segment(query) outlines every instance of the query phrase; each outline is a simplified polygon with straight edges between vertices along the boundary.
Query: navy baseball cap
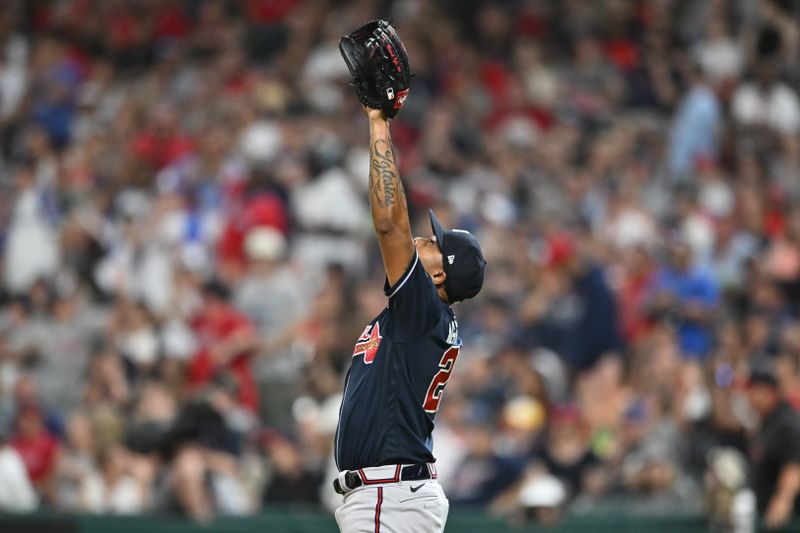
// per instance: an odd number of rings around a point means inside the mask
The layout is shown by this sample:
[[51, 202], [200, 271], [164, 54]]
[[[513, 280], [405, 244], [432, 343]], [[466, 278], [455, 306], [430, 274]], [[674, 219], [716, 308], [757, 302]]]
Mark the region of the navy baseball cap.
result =
[[772, 365], [765, 363], [757, 363], [751, 368], [747, 383], [748, 386], [761, 385], [765, 385], [775, 389], [779, 388], [779, 382]]
[[443, 268], [446, 275], [444, 285], [449, 301], [453, 303], [473, 297], [481, 290], [484, 278], [484, 271], [486, 263], [477, 239], [468, 231], [457, 229], [445, 230], [432, 210], [429, 211], [432, 229], [443, 256]]

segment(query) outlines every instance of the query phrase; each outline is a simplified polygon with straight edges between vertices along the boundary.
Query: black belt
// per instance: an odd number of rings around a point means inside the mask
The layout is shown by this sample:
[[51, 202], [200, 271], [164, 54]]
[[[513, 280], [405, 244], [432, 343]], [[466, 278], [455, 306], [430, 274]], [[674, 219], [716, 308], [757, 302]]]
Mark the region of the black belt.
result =
[[370, 480], [365, 478], [362, 469], [345, 471], [340, 477], [343, 481], [345, 488], [341, 486], [339, 479], [335, 479], [333, 483], [335, 491], [340, 494], [345, 494], [350, 491], [365, 485], [391, 483], [402, 481], [419, 481], [432, 479], [431, 471], [426, 463], [414, 464], [399, 467], [393, 478]]

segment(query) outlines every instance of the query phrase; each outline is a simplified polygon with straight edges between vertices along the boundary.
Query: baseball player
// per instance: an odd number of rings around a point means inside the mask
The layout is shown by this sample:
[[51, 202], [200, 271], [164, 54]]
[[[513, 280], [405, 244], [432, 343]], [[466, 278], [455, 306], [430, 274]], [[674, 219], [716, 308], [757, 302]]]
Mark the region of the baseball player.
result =
[[[388, 299], [387, 307], [366, 326], [355, 344], [351, 366], [346, 378], [334, 449], [339, 474], [333, 486], [344, 498], [335, 515], [342, 533], [431, 533], [444, 531], [449, 505], [437, 478], [431, 438], [435, 416], [461, 347], [457, 322], [451, 304], [477, 295], [483, 284], [485, 262], [477, 239], [465, 230], [444, 230], [431, 210], [432, 236], [412, 238], [405, 194], [398, 172], [387, 117], [396, 115], [401, 86], [380, 109], [363, 105], [369, 119], [371, 166], [369, 180], [369, 201], [386, 275], [384, 291]], [[375, 31], [379, 43], [394, 47], [388, 58], [396, 57], [402, 44], [388, 39], [380, 40], [380, 26]]]

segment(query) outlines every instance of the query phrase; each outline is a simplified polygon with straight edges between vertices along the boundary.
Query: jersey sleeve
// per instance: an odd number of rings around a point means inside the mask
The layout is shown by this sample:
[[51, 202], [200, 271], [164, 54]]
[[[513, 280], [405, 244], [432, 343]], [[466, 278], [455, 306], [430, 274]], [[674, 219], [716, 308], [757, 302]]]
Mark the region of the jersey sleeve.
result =
[[426, 272], [415, 249], [414, 255], [407, 269], [397, 282], [391, 287], [386, 279], [384, 291], [389, 300], [389, 307], [392, 312], [394, 323], [395, 339], [400, 342], [411, 340], [430, 331], [436, 324], [439, 318], [439, 312], [438, 307], [439, 297], [433, 282]]

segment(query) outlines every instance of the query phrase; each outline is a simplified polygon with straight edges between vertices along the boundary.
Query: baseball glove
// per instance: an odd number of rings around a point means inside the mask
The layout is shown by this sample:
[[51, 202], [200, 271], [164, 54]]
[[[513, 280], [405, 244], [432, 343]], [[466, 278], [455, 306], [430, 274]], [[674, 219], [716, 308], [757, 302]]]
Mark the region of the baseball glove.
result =
[[410, 72], [406, 50], [396, 30], [385, 20], [375, 20], [366, 23], [340, 39], [339, 48], [353, 78], [352, 84], [361, 103], [370, 108], [381, 109], [387, 118], [394, 118], [402, 107], [409, 92]]

